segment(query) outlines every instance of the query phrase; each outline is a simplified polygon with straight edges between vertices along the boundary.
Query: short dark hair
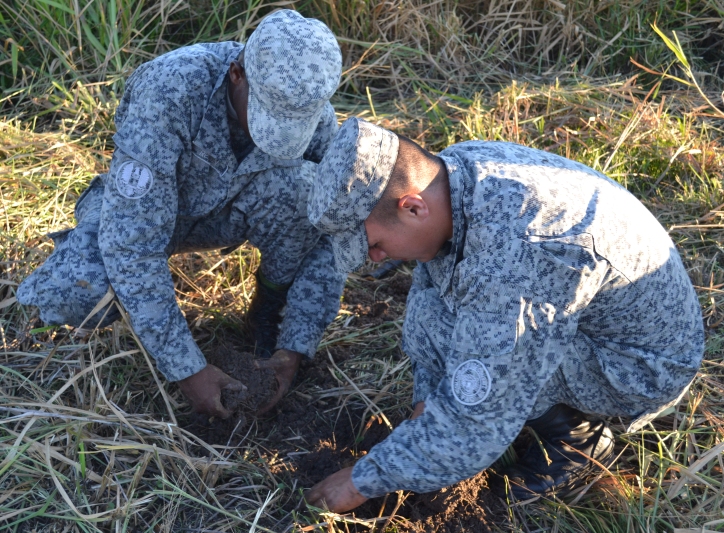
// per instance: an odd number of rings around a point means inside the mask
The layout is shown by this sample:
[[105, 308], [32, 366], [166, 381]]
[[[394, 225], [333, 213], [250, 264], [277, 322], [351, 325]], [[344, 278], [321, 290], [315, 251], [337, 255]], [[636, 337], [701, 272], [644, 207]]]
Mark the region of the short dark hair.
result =
[[[429, 168], [430, 163], [436, 164], [438, 158], [405, 136], [398, 135], [399, 143], [398, 157], [389, 179], [388, 183], [382, 195], [369, 216], [382, 224], [389, 225], [395, 224], [399, 221], [397, 209], [399, 199], [417, 185], [417, 177], [424, 169]], [[440, 180], [438, 175], [427, 187], [436, 187]]]

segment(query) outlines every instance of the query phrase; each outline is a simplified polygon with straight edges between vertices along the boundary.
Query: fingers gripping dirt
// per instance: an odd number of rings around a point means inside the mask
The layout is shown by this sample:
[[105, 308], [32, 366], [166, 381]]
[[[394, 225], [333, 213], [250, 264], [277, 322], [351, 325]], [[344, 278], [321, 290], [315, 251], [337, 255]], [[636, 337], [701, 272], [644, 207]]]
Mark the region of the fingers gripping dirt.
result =
[[258, 410], [258, 414], [263, 414], [275, 406], [288, 390], [292, 383], [303, 357], [300, 353], [287, 350], [278, 350], [269, 360], [256, 360], [255, 365], [259, 371], [270, 370], [274, 373], [277, 383], [277, 389], [275, 394], [266, 404], [261, 406]]
[[[208, 354], [209, 366], [217, 369], [226, 379], [223, 383], [221, 393], [217, 399], [218, 405], [212, 414], [210, 410], [202, 411], [226, 420], [211, 423], [197, 419], [196, 423], [205, 428], [204, 433], [210, 432], [222, 435], [243, 429], [249, 419], [264, 413], [273, 408], [290, 388], [302, 358], [300, 353], [279, 349], [270, 359], [264, 360], [255, 359], [254, 355], [243, 350], [232, 341], [227, 341], [217, 346], [213, 352]], [[216, 440], [214, 435], [205, 435], [207, 439]]]
[[222, 401], [226, 408], [235, 415], [239, 414], [244, 411], [250, 414], [257, 412], [261, 406], [266, 406], [277, 394], [277, 380], [273, 370], [258, 367], [253, 354], [240, 351], [232, 345], [223, 345], [218, 347], [213, 356], [214, 361], [230, 375], [238, 380], [245, 386], [245, 390], [240, 391], [226, 390], [222, 391]]
[[305, 494], [305, 499], [309, 504], [335, 512], [340, 513], [346, 512], [359, 506], [366, 502], [367, 498], [360, 494], [352, 482], [351, 476], [353, 468], [349, 467], [335, 473], [316, 485]]
[[221, 397], [224, 391], [232, 391], [236, 394], [245, 394], [246, 388], [241, 382], [234, 379], [212, 364], [209, 364], [199, 372], [179, 382], [179, 386], [192, 405], [194, 412], [224, 418], [231, 416], [231, 412], [224, 408], [221, 401]]

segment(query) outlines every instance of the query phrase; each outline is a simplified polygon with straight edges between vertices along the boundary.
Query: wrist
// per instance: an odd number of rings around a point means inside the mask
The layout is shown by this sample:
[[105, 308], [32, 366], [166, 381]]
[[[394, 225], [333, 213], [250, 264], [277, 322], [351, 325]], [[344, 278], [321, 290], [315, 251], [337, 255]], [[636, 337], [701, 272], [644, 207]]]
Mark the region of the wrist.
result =
[[202, 377], [204, 373], [208, 368], [208, 364], [206, 364], [197, 371], [181, 379], [176, 381], [176, 382], [182, 389], [187, 388], [193, 385], [195, 381]]
[[285, 358], [291, 362], [296, 362], [298, 365], [304, 357], [304, 354], [296, 351], [283, 348], [279, 348], [281, 349], [276, 350], [275, 355], [277, 355], [281, 358]]
[[368, 499], [381, 496], [399, 489], [391, 487], [382, 478], [382, 474], [381, 470], [372, 457], [368, 454], [358, 460], [353, 467], [350, 476], [350, 480], [355, 489], [363, 497]]
[[198, 356], [194, 355], [185, 358], [182, 365], [177, 364], [170, 366], [166, 363], [162, 364], [157, 359], [157, 367], [170, 383], [178, 383], [194, 376], [203, 371], [207, 367], [207, 362], [204, 356], [199, 351]]

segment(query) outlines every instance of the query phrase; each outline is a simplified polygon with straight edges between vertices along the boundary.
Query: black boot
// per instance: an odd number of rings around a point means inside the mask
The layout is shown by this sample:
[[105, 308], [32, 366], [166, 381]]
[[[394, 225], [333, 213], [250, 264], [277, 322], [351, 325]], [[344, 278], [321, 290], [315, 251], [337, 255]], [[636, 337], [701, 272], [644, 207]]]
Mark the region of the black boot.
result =
[[614, 441], [613, 435], [605, 422], [598, 420], [591, 420], [582, 412], [563, 404], [559, 404], [554, 406], [538, 418], [528, 421], [527, 425], [534, 430], [539, 440], [534, 441], [528, 450], [517, 463], [505, 468], [498, 468], [491, 478], [491, 488], [501, 497], [506, 497], [506, 488], [505, 477], [507, 477], [510, 491], [517, 500], [525, 500], [537, 495], [543, 495], [555, 492], [560, 496], [573, 489], [578, 481], [595, 471], [598, 467], [589, 457], [606, 467], [610, 466], [613, 455]]
[[286, 304], [288, 288], [273, 284], [265, 279], [261, 273], [257, 271], [256, 278], [256, 289], [248, 310], [246, 318], [246, 326], [248, 331], [251, 347], [256, 355], [265, 358], [270, 358], [275, 349], [279, 331], [279, 325], [282, 320], [282, 312]]

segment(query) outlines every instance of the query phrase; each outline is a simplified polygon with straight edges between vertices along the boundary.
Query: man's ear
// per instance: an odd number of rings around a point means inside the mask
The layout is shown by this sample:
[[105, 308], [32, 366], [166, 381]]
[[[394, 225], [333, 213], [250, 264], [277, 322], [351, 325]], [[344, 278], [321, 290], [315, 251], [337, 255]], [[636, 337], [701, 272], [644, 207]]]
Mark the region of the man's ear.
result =
[[236, 86], [245, 75], [244, 68], [239, 61], [235, 60], [230, 63], [229, 69], [229, 73], [230, 81]]
[[401, 218], [412, 217], [418, 221], [424, 221], [429, 215], [429, 209], [426, 201], [418, 194], [406, 194], [399, 199], [398, 204], [398, 213]]

